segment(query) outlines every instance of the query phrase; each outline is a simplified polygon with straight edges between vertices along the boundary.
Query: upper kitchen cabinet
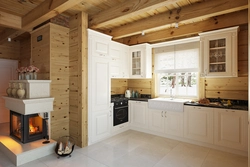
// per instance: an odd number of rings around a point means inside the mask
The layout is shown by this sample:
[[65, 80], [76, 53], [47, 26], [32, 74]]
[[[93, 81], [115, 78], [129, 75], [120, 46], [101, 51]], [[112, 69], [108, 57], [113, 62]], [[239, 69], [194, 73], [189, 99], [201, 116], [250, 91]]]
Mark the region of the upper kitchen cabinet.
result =
[[88, 29], [88, 40], [90, 44], [89, 45], [89, 49], [91, 52], [91, 56], [103, 57], [104, 58], [109, 58], [109, 47], [111, 40], [112, 37], [98, 32], [94, 31], [90, 29]]
[[238, 75], [238, 66], [237, 68], [238, 60], [237, 50], [238, 40], [238, 36], [237, 38], [238, 31], [238, 27], [234, 27], [230, 28], [202, 33], [198, 34], [200, 35], [201, 45], [200, 44], [201, 55], [201, 71], [202, 69], [201, 76], [204, 77], [237, 77]]
[[111, 78], [129, 78], [128, 61], [128, 56], [129, 46], [116, 42], [112, 41], [110, 43], [109, 52], [111, 61], [110, 62], [110, 74]]
[[129, 61], [130, 65], [130, 78], [152, 78], [152, 49], [150, 45], [148, 44], [141, 44], [139, 45], [131, 46], [130, 49]]

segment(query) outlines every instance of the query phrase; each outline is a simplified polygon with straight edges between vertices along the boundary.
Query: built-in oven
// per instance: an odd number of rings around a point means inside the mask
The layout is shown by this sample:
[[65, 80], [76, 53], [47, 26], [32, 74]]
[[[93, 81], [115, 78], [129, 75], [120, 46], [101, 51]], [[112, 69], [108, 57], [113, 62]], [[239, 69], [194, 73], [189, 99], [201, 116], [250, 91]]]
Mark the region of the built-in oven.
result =
[[113, 110], [113, 126], [115, 126], [128, 122], [128, 116], [129, 118], [128, 109], [128, 99], [123, 97], [113, 97], [112, 99], [111, 97], [111, 102], [114, 103]]

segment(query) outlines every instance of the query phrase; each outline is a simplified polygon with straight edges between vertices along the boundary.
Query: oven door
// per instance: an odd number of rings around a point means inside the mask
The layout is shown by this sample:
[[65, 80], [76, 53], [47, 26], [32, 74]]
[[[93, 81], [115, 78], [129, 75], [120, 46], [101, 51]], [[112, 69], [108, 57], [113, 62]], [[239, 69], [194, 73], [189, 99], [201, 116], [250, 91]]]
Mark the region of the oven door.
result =
[[128, 106], [124, 106], [120, 107], [114, 107], [113, 116], [113, 126], [115, 126], [123, 123], [128, 122]]

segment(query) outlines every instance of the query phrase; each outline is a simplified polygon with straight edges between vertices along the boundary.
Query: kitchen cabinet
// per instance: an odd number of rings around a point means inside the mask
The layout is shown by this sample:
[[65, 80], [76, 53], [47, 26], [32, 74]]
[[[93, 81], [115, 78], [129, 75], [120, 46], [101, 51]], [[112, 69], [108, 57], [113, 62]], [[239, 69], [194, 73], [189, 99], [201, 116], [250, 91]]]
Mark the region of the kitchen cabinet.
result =
[[89, 55], [94, 56], [106, 58], [110, 58], [109, 55], [109, 47], [111, 40], [112, 37], [98, 32], [94, 31], [90, 29], [88, 29], [88, 33], [89, 51]]
[[201, 76], [204, 77], [237, 77], [238, 75], [238, 66], [237, 68], [238, 61], [237, 56], [238, 58], [238, 53], [237, 48], [238, 42], [238, 27], [233, 27], [231, 28], [230, 28], [219, 30], [202, 33], [199, 34], [201, 43], [200, 47], [201, 53], [201, 70], [202, 68]]
[[153, 109], [149, 109], [149, 129], [156, 132], [165, 133], [165, 134], [174, 136], [183, 137], [183, 112], [166, 111]]
[[109, 50], [110, 56], [110, 74], [111, 78], [127, 78], [129, 77], [128, 70], [128, 52], [129, 46], [124, 45], [117, 42], [111, 41], [110, 46], [110, 52]]
[[213, 108], [204, 107], [184, 106], [184, 137], [188, 139], [209, 143], [213, 144]]
[[91, 133], [92, 133], [90, 137], [92, 143], [99, 141], [109, 136], [110, 135], [111, 121], [112, 123], [111, 116], [111, 110], [101, 110], [103, 111], [93, 112], [91, 115], [92, 119], [91, 120]]
[[165, 112], [164, 111], [155, 109], [150, 109], [150, 108], [148, 109], [149, 113], [149, 130], [151, 130], [155, 132], [165, 133], [164, 132], [164, 128], [165, 114], [164, 116]]
[[110, 85], [111, 81], [110, 76], [110, 60], [108, 54], [108, 50], [109, 42], [106, 38], [104, 39], [103, 35], [93, 31], [89, 31], [89, 40], [88, 47], [89, 47], [88, 54], [89, 54], [88, 63], [88, 118], [89, 127], [88, 132], [89, 140], [89, 144], [99, 141], [110, 135], [111, 117], [110, 89], [111, 91]]
[[141, 45], [130, 46], [129, 62], [130, 64], [130, 78], [152, 78], [152, 49], [150, 45], [148, 44], [139, 44]]
[[248, 111], [244, 111], [225, 109], [215, 109], [214, 112], [214, 144], [240, 150], [247, 151], [248, 146], [247, 148], [248, 136], [247, 138], [248, 133], [247, 128], [248, 130]]
[[137, 101], [129, 101], [129, 109], [130, 121], [131, 119], [130, 124], [132, 128], [135, 127], [135, 128], [148, 129], [148, 106], [147, 102]]
[[165, 133], [169, 135], [181, 137], [183, 137], [183, 112], [167, 111], [165, 113]]

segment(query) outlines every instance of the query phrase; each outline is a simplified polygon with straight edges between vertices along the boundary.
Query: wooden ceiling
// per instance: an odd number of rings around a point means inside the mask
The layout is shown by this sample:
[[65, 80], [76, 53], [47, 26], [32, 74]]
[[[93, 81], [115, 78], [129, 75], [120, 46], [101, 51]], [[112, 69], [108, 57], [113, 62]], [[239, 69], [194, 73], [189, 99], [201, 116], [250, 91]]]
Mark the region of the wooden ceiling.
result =
[[15, 38], [26, 32], [30, 32], [36, 26], [46, 21], [59, 14], [70, 17], [82, 11], [89, 14], [89, 28], [99, 31], [112, 36], [114, 40], [131, 45], [139, 43], [147, 42], [151, 43], [189, 36], [195, 35], [199, 32], [247, 23], [247, 16], [248, 0], [163, 0], [0, 0], [0, 44], [9, 37]]

